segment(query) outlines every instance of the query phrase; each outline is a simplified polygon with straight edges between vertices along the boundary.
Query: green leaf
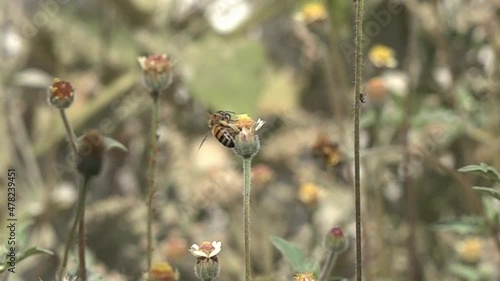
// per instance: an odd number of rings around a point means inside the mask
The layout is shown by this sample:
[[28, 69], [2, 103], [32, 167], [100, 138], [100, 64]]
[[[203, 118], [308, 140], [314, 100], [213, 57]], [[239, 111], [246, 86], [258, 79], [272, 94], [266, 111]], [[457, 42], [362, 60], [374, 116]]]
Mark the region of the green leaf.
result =
[[468, 165], [457, 170], [460, 172], [468, 172], [472, 173], [477, 174], [486, 178], [492, 180], [499, 182], [500, 182], [500, 173], [494, 168], [484, 163], [480, 163], [479, 165]]
[[466, 217], [456, 220], [450, 220], [442, 221], [434, 225], [433, 228], [435, 230], [450, 231], [456, 233], [460, 235], [479, 234], [485, 231], [486, 227], [485, 225], [484, 218], [480, 217]]
[[273, 245], [280, 251], [282, 255], [295, 272], [302, 273], [310, 272], [314, 272], [318, 265], [315, 263], [311, 263], [307, 262], [304, 254], [301, 249], [297, 246], [281, 238], [273, 235], [270, 239]]
[[473, 267], [471, 266], [467, 266], [463, 264], [457, 263], [453, 263], [448, 266], [450, 273], [454, 274], [456, 276], [464, 279], [470, 281], [476, 281], [480, 280], [479, 272]]
[[36, 247], [32, 247], [24, 251], [17, 255], [17, 262], [19, 262], [28, 257], [39, 254], [45, 254], [54, 255], [54, 253], [52, 251]]
[[488, 195], [493, 197], [498, 200], [500, 200], [500, 190], [494, 189], [490, 187], [486, 187], [474, 186], [473, 189], [476, 190], [480, 191], [480, 192]]

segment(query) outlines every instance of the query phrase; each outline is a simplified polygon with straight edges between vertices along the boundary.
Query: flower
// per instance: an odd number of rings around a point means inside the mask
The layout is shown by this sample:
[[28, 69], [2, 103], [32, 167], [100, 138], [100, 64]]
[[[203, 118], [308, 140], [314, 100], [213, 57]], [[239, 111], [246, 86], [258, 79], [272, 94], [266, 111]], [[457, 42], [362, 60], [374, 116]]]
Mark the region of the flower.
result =
[[303, 6], [301, 10], [297, 15], [296, 13], [295, 19], [299, 21], [304, 22], [307, 24], [312, 24], [322, 22], [327, 19], [327, 12], [325, 7], [322, 3], [318, 2], [312, 2]]
[[476, 237], [471, 237], [473, 238], [468, 238], [460, 242], [455, 246], [455, 250], [460, 258], [466, 262], [475, 263], [479, 261], [480, 256], [482, 248], [482, 243], [480, 239]]
[[312, 183], [306, 183], [301, 185], [299, 190], [298, 193], [298, 197], [299, 201], [309, 207], [315, 207], [318, 203], [323, 194], [322, 190], [316, 185]]
[[387, 46], [383, 45], [375, 45], [370, 49], [369, 54], [369, 59], [376, 67], [380, 68], [385, 67], [389, 68], [393, 68], [397, 67], [398, 63], [395, 57], [395, 51], [391, 48]]
[[173, 270], [169, 263], [165, 262], [161, 262], [153, 264], [150, 270], [150, 276], [149, 276], [151, 281], [173, 281], [177, 280], [177, 274]]
[[348, 245], [348, 242], [343, 233], [343, 230], [339, 227], [334, 227], [326, 234], [325, 241], [325, 246], [328, 250], [336, 253], [340, 253], [346, 250]]
[[260, 142], [257, 134], [256, 133], [266, 122], [260, 119], [255, 122], [246, 114], [242, 114], [237, 116], [235, 123], [235, 125], [240, 131], [235, 138], [235, 145], [234, 150], [236, 153], [244, 158], [250, 158], [256, 155], [260, 149]]
[[221, 242], [219, 241], [213, 241], [212, 243], [208, 242], [202, 242], [199, 247], [197, 244], [193, 244], [190, 248], [189, 250], [195, 257], [202, 258], [210, 258], [214, 257], [220, 253], [221, 249]]
[[151, 89], [152, 94], [153, 98], [157, 98], [160, 91], [165, 89], [171, 84], [172, 80], [172, 75], [171, 68], [173, 64], [169, 58], [166, 54], [155, 54], [144, 57], [139, 57], [138, 60], [143, 72], [145, 85]]
[[61, 80], [58, 78], [54, 78], [54, 82], [49, 88], [48, 94], [49, 92], [48, 102], [53, 106], [60, 109], [68, 108], [72, 103], [74, 99], [75, 93], [74, 87], [69, 82]]
[[299, 273], [295, 275], [295, 281], [315, 281], [313, 273]]
[[221, 252], [221, 241], [213, 241], [212, 243], [208, 242], [204, 242], [200, 245], [194, 244], [191, 246], [189, 250], [197, 259], [194, 269], [196, 277], [203, 281], [210, 281], [215, 279], [219, 275], [220, 269], [217, 255]]

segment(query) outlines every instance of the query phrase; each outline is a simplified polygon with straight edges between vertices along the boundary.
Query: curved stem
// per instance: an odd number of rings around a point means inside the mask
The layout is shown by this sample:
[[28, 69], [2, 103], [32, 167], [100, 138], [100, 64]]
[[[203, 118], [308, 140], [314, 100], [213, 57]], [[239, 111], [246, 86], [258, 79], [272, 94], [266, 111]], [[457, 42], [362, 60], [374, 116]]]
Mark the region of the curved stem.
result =
[[250, 207], [251, 185], [251, 165], [252, 157], [248, 158], [243, 158], [243, 166], [244, 182], [243, 205], [244, 229], [244, 245], [245, 267], [245, 280], [250, 281], [251, 277], [250, 240]]
[[151, 147], [149, 164], [148, 181], [148, 190], [147, 205], [148, 209], [147, 214], [147, 272], [151, 267], [152, 263], [153, 245], [152, 220], [153, 222], [153, 199], [155, 192], [155, 186], [154, 188], [155, 179], [158, 145], [158, 137], [157, 133], [159, 120], [159, 110], [160, 101], [157, 94], [153, 93], [153, 107], [151, 129]]
[[356, 12], [356, 31], [355, 48], [356, 46], [355, 55], [355, 92], [354, 99], [355, 97], [354, 120], [354, 152], [355, 174], [355, 204], [356, 236], [356, 281], [362, 281], [363, 277], [362, 254], [361, 217], [361, 202], [360, 179], [360, 164], [359, 141], [359, 136], [360, 132], [359, 127], [360, 104], [361, 92], [362, 68], [362, 42], [363, 36], [362, 32], [363, 20], [363, 12], [364, 0], [355, 0]]
[[318, 281], [326, 281], [331, 274], [332, 271], [335, 265], [338, 255], [338, 253], [336, 252], [331, 251], [330, 253], [329, 251], [327, 258], [323, 267], [318, 278]]

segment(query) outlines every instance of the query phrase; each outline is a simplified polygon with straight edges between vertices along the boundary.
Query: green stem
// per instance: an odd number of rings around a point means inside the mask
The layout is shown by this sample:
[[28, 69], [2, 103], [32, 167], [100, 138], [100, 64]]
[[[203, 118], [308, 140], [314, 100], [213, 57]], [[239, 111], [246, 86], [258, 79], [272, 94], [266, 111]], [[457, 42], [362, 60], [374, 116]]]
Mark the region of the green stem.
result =
[[77, 153], [76, 138], [72, 128], [69, 122], [66, 114], [64, 109], [59, 109], [60, 114], [67, 134], [70, 145], [76, 159]]
[[152, 220], [153, 222], [153, 198], [156, 190], [154, 186], [155, 180], [156, 167], [158, 146], [158, 136], [157, 134], [159, 121], [160, 101], [157, 94], [153, 93], [152, 96], [157, 98], [153, 98], [153, 107], [151, 129], [151, 147], [149, 164], [148, 183], [148, 190], [147, 205], [148, 209], [147, 214], [147, 272], [151, 267], [152, 263], [153, 245]]
[[329, 251], [327, 258], [323, 267], [318, 278], [318, 281], [326, 281], [331, 274], [332, 271], [335, 265], [338, 255], [338, 253], [336, 252], [331, 251], [330, 253]]
[[85, 220], [85, 206], [86, 198], [88, 187], [90, 180], [90, 176], [85, 176], [84, 181], [83, 187], [80, 194], [79, 198], [77, 218], [78, 224], [78, 245], [79, 267], [79, 275], [80, 273], [79, 281], [86, 281], [86, 273], [85, 250], [86, 246], [85, 233], [85, 226], [84, 228]]
[[359, 123], [362, 73], [362, 62], [363, 16], [363, 12], [364, 0], [355, 0], [356, 12], [356, 31], [355, 48], [356, 46], [355, 55], [355, 92], [354, 99], [355, 97], [354, 120], [354, 153], [355, 175], [355, 204], [356, 236], [356, 281], [362, 281], [363, 277], [363, 269], [362, 265], [363, 261], [361, 225], [361, 202], [360, 179], [360, 155], [359, 148], [360, 136]]
[[[78, 223], [78, 219], [80, 215], [80, 211], [78, 207], [76, 216], [65, 245], [64, 255], [59, 272], [59, 277], [58, 275], [59, 280], [63, 280], [66, 272], [66, 269], [69, 253], [75, 237], [76, 230]], [[63, 122], [73, 155], [74, 167], [76, 167], [76, 160], [78, 156], [78, 150], [76, 144], [76, 138], [74, 134], [73, 130], [69, 122], [64, 109], [60, 109], [59, 111]], [[80, 186], [80, 181], [78, 172], [75, 170], [76, 186], [80, 193], [82, 189]]]
[[251, 186], [251, 165], [252, 157], [248, 158], [243, 158], [243, 166], [244, 182], [243, 205], [244, 229], [244, 245], [245, 267], [245, 281], [251, 281], [251, 269], [250, 246], [250, 208]]

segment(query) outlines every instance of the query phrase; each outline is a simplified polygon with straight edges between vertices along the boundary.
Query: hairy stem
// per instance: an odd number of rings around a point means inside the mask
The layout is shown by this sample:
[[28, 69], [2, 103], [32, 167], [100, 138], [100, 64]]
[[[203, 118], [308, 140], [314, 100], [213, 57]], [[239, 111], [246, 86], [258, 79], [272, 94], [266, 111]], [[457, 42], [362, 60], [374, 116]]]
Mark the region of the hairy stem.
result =
[[251, 165], [252, 157], [248, 158], [243, 158], [243, 166], [244, 182], [243, 205], [244, 229], [244, 245], [245, 267], [245, 280], [250, 281], [251, 279], [250, 241], [250, 207], [251, 185]]
[[152, 220], [153, 222], [153, 201], [154, 195], [156, 191], [154, 186], [155, 180], [156, 168], [158, 145], [158, 137], [157, 133], [159, 121], [160, 101], [157, 93], [153, 93], [153, 109], [152, 113], [151, 134], [151, 147], [149, 163], [148, 182], [148, 190], [147, 205], [148, 209], [147, 214], [147, 272], [151, 267], [152, 263], [153, 245]]
[[355, 92], [354, 99], [355, 97], [354, 118], [354, 153], [355, 175], [355, 209], [356, 231], [356, 281], [363, 281], [363, 269], [362, 265], [363, 259], [362, 254], [361, 213], [361, 202], [360, 179], [360, 163], [359, 142], [360, 136], [359, 123], [361, 90], [362, 74], [362, 43], [363, 35], [362, 31], [363, 23], [363, 12], [364, 0], [355, 0], [356, 14], [355, 24], [356, 28], [355, 43]]
[[327, 258], [318, 278], [318, 281], [326, 281], [331, 274], [332, 271], [334, 267], [338, 256], [338, 252], [331, 251], [330, 253], [329, 251]]

